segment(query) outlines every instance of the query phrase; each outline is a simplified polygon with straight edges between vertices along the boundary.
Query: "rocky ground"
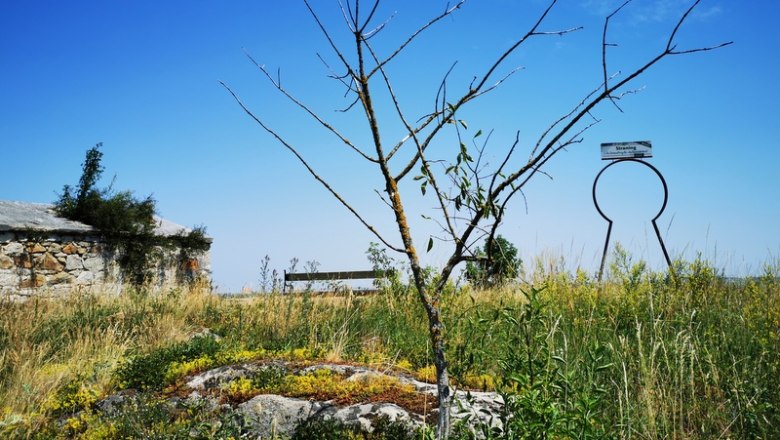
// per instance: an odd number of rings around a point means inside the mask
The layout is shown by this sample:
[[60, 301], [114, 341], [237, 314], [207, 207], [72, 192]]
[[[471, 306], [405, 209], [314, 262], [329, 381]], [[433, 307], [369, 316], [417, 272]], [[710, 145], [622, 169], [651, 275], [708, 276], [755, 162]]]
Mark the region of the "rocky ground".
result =
[[[434, 425], [437, 415], [436, 386], [397, 372], [383, 371], [363, 366], [332, 363], [315, 363], [274, 360], [264, 360], [215, 368], [191, 376], [165, 393], [172, 412], [176, 402], [186, 401], [189, 406], [205, 406], [223, 413], [227, 412], [240, 419], [252, 438], [267, 438], [291, 435], [298, 425], [311, 420], [336, 420], [350, 426], [357, 425], [370, 432], [377, 420], [384, 419], [393, 422], [404, 422], [411, 429], [428, 424]], [[243, 393], [234, 384], [249, 383], [263, 377], [292, 377], [304, 378], [333, 377], [350, 389], [360, 390], [349, 396], [334, 396], [323, 389], [306, 389], [289, 396], [278, 394], [263, 394]], [[503, 401], [497, 393], [457, 390], [455, 394], [455, 403], [452, 410], [453, 421], [463, 421], [473, 427], [480, 423], [497, 424], [497, 415]], [[98, 404], [98, 410], [107, 415], [120, 410], [133, 396], [133, 391], [125, 391], [105, 399]], [[394, 384], [380, 393], [371, 393], [377, 384]]]

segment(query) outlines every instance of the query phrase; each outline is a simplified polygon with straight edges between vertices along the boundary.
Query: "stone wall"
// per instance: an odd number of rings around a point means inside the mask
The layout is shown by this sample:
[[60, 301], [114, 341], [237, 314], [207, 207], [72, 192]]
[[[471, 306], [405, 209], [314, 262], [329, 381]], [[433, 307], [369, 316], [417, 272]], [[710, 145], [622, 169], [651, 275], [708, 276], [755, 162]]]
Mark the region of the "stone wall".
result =
[[[53, 294], [70, 292], [75, 289], [102, 291], [116, 294], [125, 288], [116, 253], [112, 252], [96, 237], [86, 236], [50, 235], [45, 238], [21, 238], [12, 233], [0, 234], [0, 294], [18, 299], [37, 294]], [[165, 289], [195, 283], [208, 283], [210, 279], [210, 266], [207, 252], [193, 257], [181, 255], [177, 250], [162, 251], [162, 256], [152, 269], [155, 275], [150, 287], [154, 289]]]

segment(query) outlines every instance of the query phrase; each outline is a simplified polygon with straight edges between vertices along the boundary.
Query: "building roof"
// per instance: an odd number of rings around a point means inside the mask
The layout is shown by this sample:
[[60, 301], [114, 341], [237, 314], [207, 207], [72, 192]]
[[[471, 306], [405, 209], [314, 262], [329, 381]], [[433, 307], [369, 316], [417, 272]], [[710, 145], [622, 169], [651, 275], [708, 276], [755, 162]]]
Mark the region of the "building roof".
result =
[[[98, 231], [93, 227], [83, 223], [66, 219], [57, 215], [52, 204], [47, 204], [24, 202], [0, 200], [0, 232], [31, 230], [72, 234], [88, 234]], [[157, 223], [155, 230], [156, 234], [163, 236], [171, 236], [180, 233], [189, 233], [191, 229], [167, 220], [154, 216]]]

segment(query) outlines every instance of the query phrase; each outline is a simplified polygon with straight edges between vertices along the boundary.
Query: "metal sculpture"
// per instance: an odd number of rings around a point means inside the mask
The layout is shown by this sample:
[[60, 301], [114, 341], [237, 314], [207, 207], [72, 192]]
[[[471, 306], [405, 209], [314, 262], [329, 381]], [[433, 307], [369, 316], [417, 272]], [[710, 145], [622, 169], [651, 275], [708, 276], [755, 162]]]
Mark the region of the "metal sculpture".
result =
[[[619, 163], [628, 162], [638, 163], [651, 169], [659, 178], [663, 186], [663, 204], [658, 212], [652, 220], [652, 224], [667, 263], [670, 268], [672, 267], [671, 261], [657, 224], [657, 220], [663, 213], [667, 205], [668, 197], [668, 188], [665, 180], [663, 176], [657, 168], [640, 158], [631, 157], [611, 160], [598, 174], [595, 179], [593, 185], [592, 193], [594, 204], [598, 212], [608, 223], [608, 227], [597, 280], [601, 281], [602, 277], [612, 229], [613, 222], [602, 210], [599, 205], [596, 194], [596, 189], [601, 175], [609, 168]], [[646, 155], [641, 157], [650, 157]]]

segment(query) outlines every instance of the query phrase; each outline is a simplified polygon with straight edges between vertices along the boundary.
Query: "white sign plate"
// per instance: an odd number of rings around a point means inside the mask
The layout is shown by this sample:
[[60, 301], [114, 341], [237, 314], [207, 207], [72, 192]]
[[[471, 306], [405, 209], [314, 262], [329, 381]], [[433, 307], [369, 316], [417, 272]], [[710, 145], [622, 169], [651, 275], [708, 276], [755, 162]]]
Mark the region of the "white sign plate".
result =
[[632, 158], [647, 158], [652, 157], [652, 146], [650, 141], [637, 141], [633, 142], [623, 142], [601, 143], [601, 154], [602, 160], [608, 160]]

